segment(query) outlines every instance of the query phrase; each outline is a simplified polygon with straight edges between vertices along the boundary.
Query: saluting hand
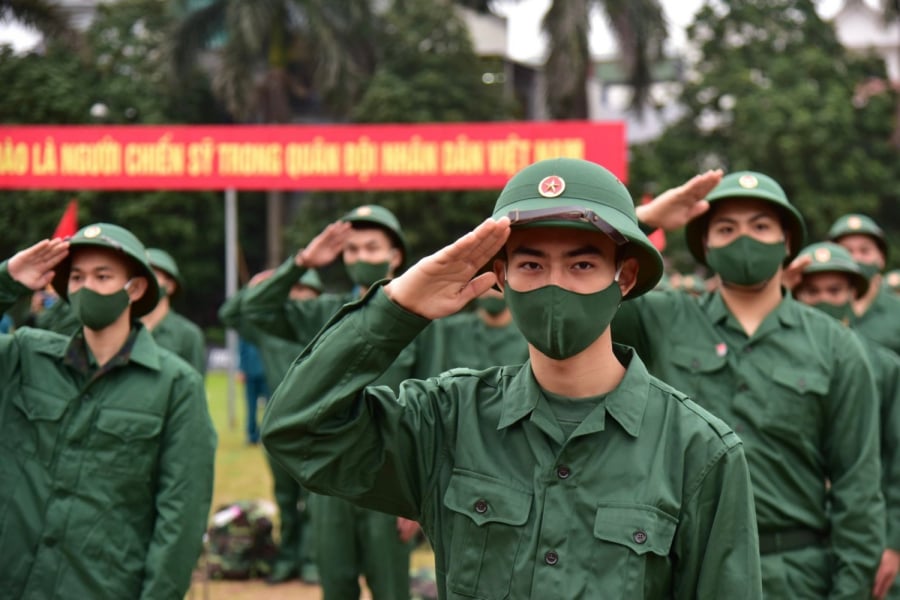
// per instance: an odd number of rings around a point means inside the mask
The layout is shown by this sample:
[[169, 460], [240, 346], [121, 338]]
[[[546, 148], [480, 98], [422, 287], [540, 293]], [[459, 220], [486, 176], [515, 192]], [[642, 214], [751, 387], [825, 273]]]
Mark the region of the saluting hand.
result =
[[807, 255], [795, 258], [783, 271], [782, 276], [782, 286], [789, 290], [793, 290], [802, 281], [804, 269], [812, 263], [812, 257]]
[[475, 229], [452, 244], [418, 262], [403, 274], [385, 286], [385, 291], [393, 301], [409, 311], [430, 319], [436, 319], [456, 313], [469, 302], [483, 293], [496, 282], [496, 276], [490, 272], [474, 277], [478, 270], [494, 257], [509, 237], [510, 225], [508, 218], [504, 217], [497, 222], [489, 218]]
[[720, 168], [696, 175], [682, 185], [667, 190], [653, 199], [649, 204], [638, 206], [636, 210], [639, 221], [652, 228], [660, 228], [667, 231], [675, 230], [685, 225], [690, 221], [708, 210], [709, 204], [705, 199], [708, 194], [721, 180], [723, 172]]
[[13, 279], [32, 290], [36, 291], [42, 289], [51, 282], [55, 274], [53, 268], [67, 256], [69, 251], [69, 242], [61, 239], [55, 239], [49, 240], [45, 239], [24, 250], [17, 253], [8, 261], [8, 271]]
[[307, 268], [321, 268], [331, 263], [340, 255], [352, 229], [351, 223], [346, 221], [337, 221], [330, 224], [309, 243], [306, 247], [299, 250], [295, 256], [295, 263], [299, 266]]

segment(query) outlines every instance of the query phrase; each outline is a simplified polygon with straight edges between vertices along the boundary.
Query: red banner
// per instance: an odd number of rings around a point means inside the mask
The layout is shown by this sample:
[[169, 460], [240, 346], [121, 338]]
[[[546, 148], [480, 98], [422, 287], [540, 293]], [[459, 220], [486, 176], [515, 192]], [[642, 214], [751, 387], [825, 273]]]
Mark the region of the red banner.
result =
[[561, 156], [582, 158], [599, 163], [624, 180], [626, 176], [626, 146], [624, 124], [617, 122], [560, 121], [556, 122], [526, 122], [390, 125], [192, 126], [22, 126], [0, 127], [0, 189], [217, 190], [232, 188], [243, 190], [357, 190], [488, 189], [502, 187], [511, 175], [527, 165], [541, 159]]

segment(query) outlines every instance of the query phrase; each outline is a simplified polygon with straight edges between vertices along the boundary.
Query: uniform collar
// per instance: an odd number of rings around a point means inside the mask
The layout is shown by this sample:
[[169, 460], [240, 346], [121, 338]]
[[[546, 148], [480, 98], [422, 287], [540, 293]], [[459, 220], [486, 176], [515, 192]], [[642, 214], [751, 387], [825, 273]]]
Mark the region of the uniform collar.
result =
[[[140, 322], [132, 322], [132, 328], [123, 346], [110, 361], [110, 366], [124, 362], [134, 362], [154, 370], [159, 370], [159, 348], [153, 340], [151, 335]], [[83, 333], [84, 329], [80, 328], [70, 339], [67, 345], [58, 347], [58, 355], [65, 363], [85, 372], [96, 367], [94, 359], [89, 355]]]
[[[786, 326], [796, 326], [799, 322], [799, 316], [796, 305], [796, 301], [782, 287], [782, 300], [770, 314], [766, 316], [765, 321], [769, 320], [774, 316], [782, 324]], [[736, 323], [736, 319], [726, 305], [720, 292], [716, 291], [704, 297], [703, 300], [706, 304], [705, 310], [710, 320], [714, 323], [718, 324], [730, 318]]]
[[[580, 435], [604, 430], [606, 412], [630, 435], [635, 438], [639, 435], [644, 414], [646, 408], [650, 377], [643, 363], [632, 348], [613, 343], [614, 355], [626, 368], [625, 376], [617, 387], [608, 394], [603, 402], [587, 417], [578, 430]], [[512, 378], [504, 393], [505, 399], [497, 429], [504, 429], [527, 417], [533, 420], [542, 418], [543, 411], [535, 412], [539, 402], [546, 402], [534, 377], [529, 360]]]

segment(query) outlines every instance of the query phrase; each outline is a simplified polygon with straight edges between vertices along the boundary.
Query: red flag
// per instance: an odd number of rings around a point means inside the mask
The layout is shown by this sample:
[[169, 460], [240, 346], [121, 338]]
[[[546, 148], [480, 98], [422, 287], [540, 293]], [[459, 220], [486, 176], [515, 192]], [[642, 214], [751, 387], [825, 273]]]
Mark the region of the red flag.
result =
[[[666, 237], [663, 229], [656, 229], [648, 235], [648, 238], [657, 250], [661, 252], [666, 248]], [[641, 205], [647, 204], [653, 200], [652, 194], [646, 193], [642, 196]]]
[[53, 239], [71, 237], [78, 231], [78, 209], [77, 200], [74, 199], [69, 202], [65, 211], [56, 228], [52, 237]]

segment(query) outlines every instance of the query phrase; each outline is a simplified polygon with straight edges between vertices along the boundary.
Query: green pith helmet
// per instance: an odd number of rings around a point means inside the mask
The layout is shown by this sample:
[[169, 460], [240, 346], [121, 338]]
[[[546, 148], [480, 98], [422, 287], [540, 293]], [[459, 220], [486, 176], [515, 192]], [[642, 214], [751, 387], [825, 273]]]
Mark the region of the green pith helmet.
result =
[[540, 161], [524, 168], [510, 179], [498, 197], [493, 213], [494, 220], [509, 216], [513, 228], [536, 227], [570, 227], [603, 232], [624, 249], [623, 257], [635, 257], [640, 264], [635, 286], [624, 298], [632, 299], [654, 288], [663, 274], [662, 257], [638, 226], [633, 200], [624, 185], [604, 167], [585, 160], [569, 158], [554, 158]]
[[838, 244], [831, 242], [822, 242], [807, 246], [800, 252], [799, 257], [809, 256], [812, 262], [803, 269], [803, 275], [827, 272], [838, 272], [846, 275], [857, 292], [857, 297], [862, 297], [868, 291], [869, 281], [863, 273], [848, 251]]
[[320, 293], [324, 292], [324, 287], [318, 272], [314, 269], [307, 269], [297, 282], [297, 284], [310, 288]]
[[148, 287], [142, 297], [131, 305], [131, 318], [135, 319], [148, 313], [156, 306], [159, 296], [159, 290], [156, 277], [148, 261], [145, 248], [138, 238], [128, 230], [116, 225], [105, 223], [95, 223], [79, 230], [69, 241], [71, 250], [69, 255], [55, 268], [56, 273], [53, 279], [52, 284], [58, 295], [67, 300], [68, 296], [68, 283], [71, 266], [72, 251], [79, 247], [92, 246], [111, 249], [121, 252], [124, 258], [137, 267], [136, 276], [146, 277]]
[[162, 249], [150, 248], [147, 252], [148, 261], [152, 267], [164, 272], [175, 280], [177, 287], [176, 292], [182, 289], [183, 283], [176, 263], [173, 257]]
[[686, 242], [691, 253], [699, 263], [706, 265], [704, 242], [710, 215], [713, 211], [715, 203], [726, 199], [741, 198], [750, 198], [762, 200], [775, 206], [782, 216], [783, 224], [790, 239], [784, 264], [788, 264], [805, 244], [806, 230], [804, 220], [797, 210], [789, 201], [781, 186], [772, 178], [761, 173], [750, 171], [739, 171], [725, 176], [720, 182], [706, 197], [711, 206], [709, 211], [689, 222], [685, 229]]
[[884, 232], [870, 217], [862, 214], [848, 214], [839, 218], [830, 228], [828, 234], [828, 239], [836, 242], [841, 238], [848, 235], [866, 235], [874, 239], [886, 260], [888, 253], [888, 248]]
[[386, 208], [376, 205], [364, 205], [354, 209], [345, 215], [341, 220], [353, 223], [367, 223], [376, 225], [384, 229], [392, 239], [396, 247], [401, 249], [403, 257], [400, 267], [405, 263], [408, 253], [405, 239], [399, 222], [394, 214]]

